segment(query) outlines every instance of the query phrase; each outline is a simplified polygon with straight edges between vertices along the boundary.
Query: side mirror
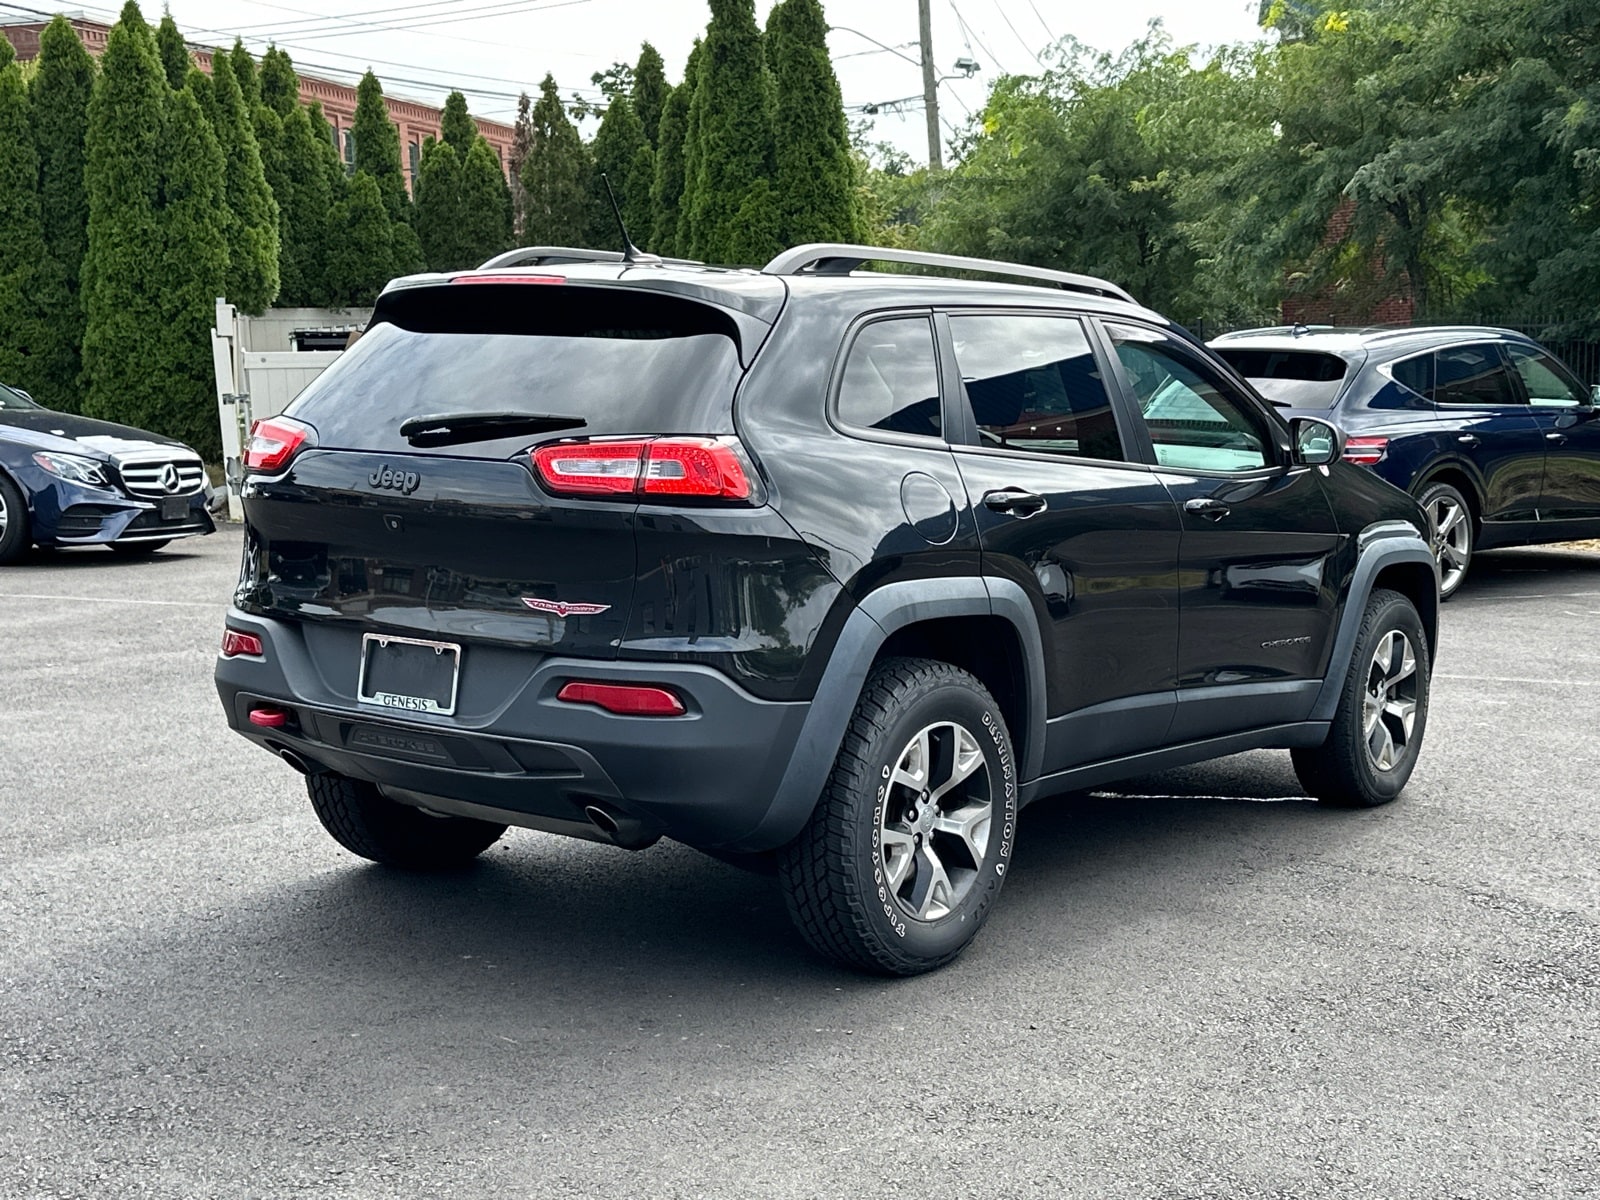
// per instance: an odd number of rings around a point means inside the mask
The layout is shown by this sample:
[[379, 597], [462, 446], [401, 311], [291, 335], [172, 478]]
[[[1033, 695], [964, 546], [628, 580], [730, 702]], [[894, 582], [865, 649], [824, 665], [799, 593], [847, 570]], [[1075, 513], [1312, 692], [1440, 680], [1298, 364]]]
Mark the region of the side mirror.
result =
[[1339, 460], [1343, 453], [1345, 438], [1343, 432], [1328, 421], [1312, 417], [1295, 417], [1291, 423], [1294, 459], [1297, 465], [1317, 466], [1330, 464]]
[[1590, 403], [1590, 407], [1600, 407], [1600, 382], [1591, 386]]

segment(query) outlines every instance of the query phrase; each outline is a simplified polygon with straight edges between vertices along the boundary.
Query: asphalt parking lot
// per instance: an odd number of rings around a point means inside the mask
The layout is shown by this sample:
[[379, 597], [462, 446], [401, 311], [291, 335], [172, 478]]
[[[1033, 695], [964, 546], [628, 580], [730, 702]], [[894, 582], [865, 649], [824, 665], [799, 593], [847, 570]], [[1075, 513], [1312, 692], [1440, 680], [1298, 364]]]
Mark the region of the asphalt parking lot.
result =
[[1366, 813], [1325, 812], [1302, 798], [1285, 753], [1250, 754], [1033, 807], [1022, 818], [1014, 874], [990, 926], [965, 957], [932, 977], [890, 982], [845, 975], [809, 957], [770, 882], [670, 845], [635, 854], [515, 830], [464, 875], [417, 879], [364, 864], [341, 851], [315, 823], [296, 775], [226, 730], [209, 677], [239, 551], [234, 530], [134, 563], [89, 550], [42, 556], [0, 573], [0, 1197], [42, 1197], [1585, 1196], [1600, 1189], [1600, 555], [1540, 549], [1485, 555], [1445, 614], [1427, 740], [1414, 781], [1395, 805]]

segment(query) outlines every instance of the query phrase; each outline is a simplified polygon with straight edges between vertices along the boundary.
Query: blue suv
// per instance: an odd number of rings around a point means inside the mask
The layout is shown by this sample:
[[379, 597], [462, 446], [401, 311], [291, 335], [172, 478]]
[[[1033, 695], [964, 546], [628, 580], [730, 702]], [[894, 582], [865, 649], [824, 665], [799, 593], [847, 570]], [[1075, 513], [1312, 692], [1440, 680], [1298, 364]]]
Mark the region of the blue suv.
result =
[[1444, 598], [1459, 590], [1475, 550], [1600, 537], [1600, 387], [1588, 388], [1561, 361], [1528, 337], [1507, 330], [1483, 327], [1347, 329], [1298, 325], [1236, 332], [1213, 340], [1212, 349], [1288, 417], [1311, 414], [1332, 420], [1348, 434], [1343, 456], [1415, 496], [1429, 514]]

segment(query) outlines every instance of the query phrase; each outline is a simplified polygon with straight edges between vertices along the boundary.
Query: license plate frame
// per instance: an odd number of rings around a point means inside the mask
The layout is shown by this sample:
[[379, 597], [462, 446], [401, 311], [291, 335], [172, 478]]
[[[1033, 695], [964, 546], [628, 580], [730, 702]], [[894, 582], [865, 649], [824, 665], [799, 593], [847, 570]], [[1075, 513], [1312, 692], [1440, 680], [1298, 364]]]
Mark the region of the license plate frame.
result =
[[[461, 650], [460, 644], [369, 632], [362, 635], [357, 694], [357, 703], [390, 712], [449, 716], [455, 713], [459, 686]], [[442, 677], [430, 679], [429, 667], [437, 667], [447, 655], [449, 659], [447, 690]], [[425, 686], [411, 691], [396, 690], [402, 686], [413, 686], [419, 681]], [[433, 650], [432, 660], [418, 655], [423, 650]]]
[[160, 505], [160, 519], [164, 522], [183, 520], [189, 515], [190, 497], [184, 496], [169, 496], [161, 498]]

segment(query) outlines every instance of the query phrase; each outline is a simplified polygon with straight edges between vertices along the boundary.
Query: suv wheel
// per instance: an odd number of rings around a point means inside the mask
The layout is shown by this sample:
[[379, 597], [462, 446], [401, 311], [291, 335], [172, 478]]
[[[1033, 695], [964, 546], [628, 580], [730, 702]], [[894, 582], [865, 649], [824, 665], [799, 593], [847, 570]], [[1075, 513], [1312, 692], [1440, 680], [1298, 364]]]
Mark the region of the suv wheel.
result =
[[468, 818], [437, 816], [386, 798], [373, 784], [330, 773], [307, 776], [307, 789], [315, 812], [327, 832], [348, 851], [373, 861], [410, 870], [444, 870], [462, 867], [498, 840], [507, 826]]
[[889, 659], [877, 665], [868, 677], [828, 783], [808, 825], [780, 856], [779, 873], [790, 915], [808, 943], [819, 952], [851, 967], [887, 974], [912, 976], [952, 960], [973, 939], [1001, 890], [1014, 847], [1017, 807], [1016, 773], [1010, 736], [995, 700], [974, 676], [947, 663], [920, 659]]
[[1460, 587], [1466, 575], [1472, 554], [1474, 536], [1472, 511], [1461, 492], [1449, 484], [1435, 483], [1424, 488], [1418, 499], [1429, 518], [1433, 551], [1439, 564], [1441, 600], [1450, 598]]
[[1370, 598], [1329, 737], [1321, 747], [1293, 750], [1292, 757], [1298, 778], [1307, 791], [1323, 803], [1341, 807], [1373, 807], [1393, 801], [1408, 780], [1416, 762], [1426, 725], [1429, 694], [1429, 649], [1417, 611], [1407, 597], [1390, 590], [1376, 590]]
[[20, 558], [27, 550], [30, 544], [27, 507], [19, 490], [4, 475], [0, 473], [0, 564], [10, 563]]

